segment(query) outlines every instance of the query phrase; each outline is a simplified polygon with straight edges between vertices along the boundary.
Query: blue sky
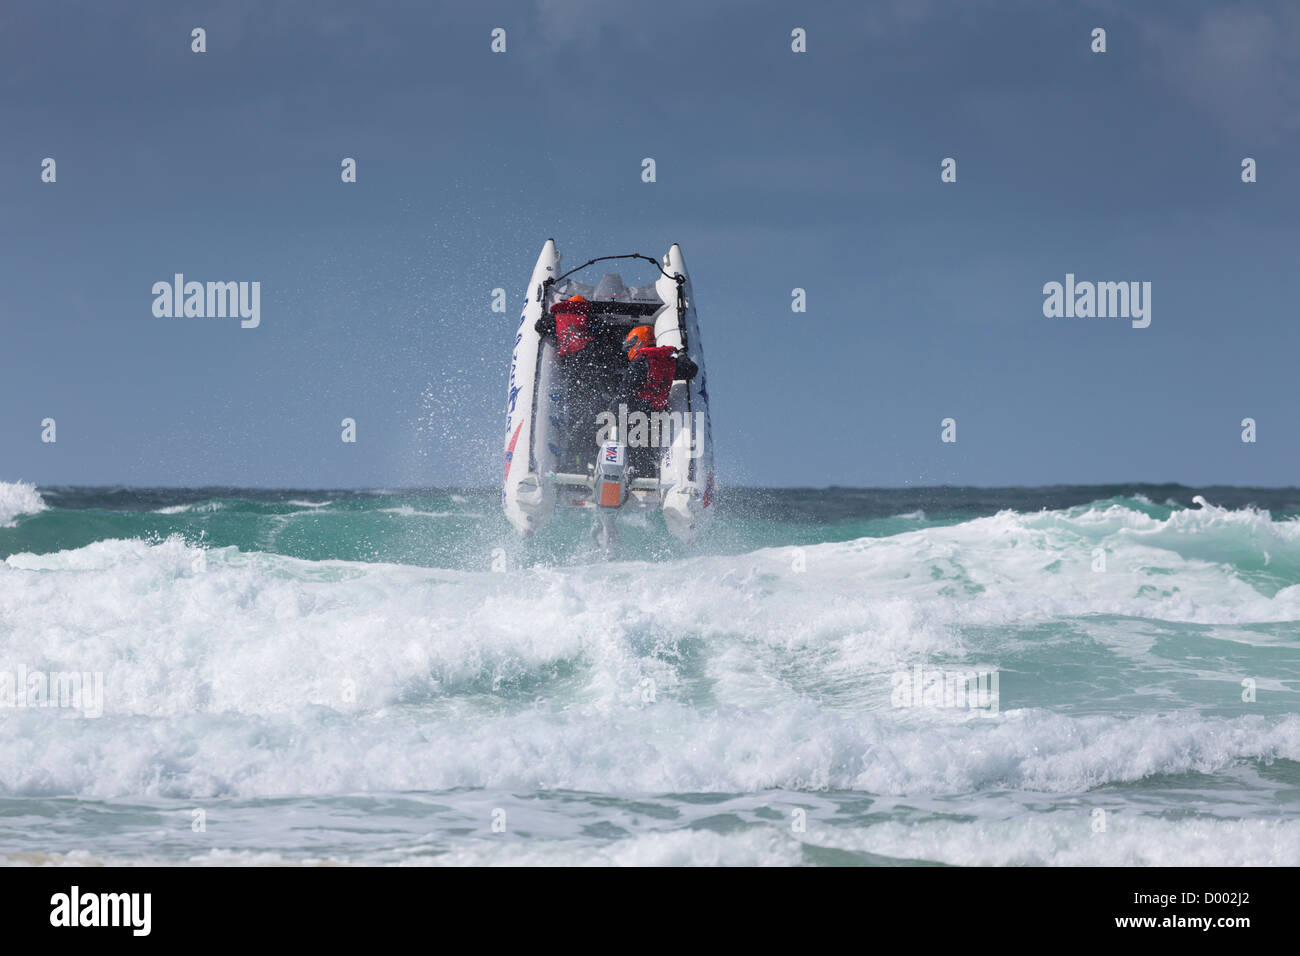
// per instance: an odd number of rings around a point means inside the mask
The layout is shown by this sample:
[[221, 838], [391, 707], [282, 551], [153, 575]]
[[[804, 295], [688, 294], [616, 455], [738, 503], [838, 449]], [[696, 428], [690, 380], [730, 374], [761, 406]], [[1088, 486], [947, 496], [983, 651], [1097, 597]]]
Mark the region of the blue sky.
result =
[[[499, 481], [505, 378], [524, 285], [543, 240], [553, 235], [570, 265], [607, 253], [660, 254], [679, 241], [694, 279], [708, 364], [720, 477], [734, 484], [871, 486], [1128, 482], [1296, 485], [1300, 414], [1296, 390], [1300, 85], [1300, 7], [1293, 3], [599, 3], [594, 0], [541, 0], [531, 3], [7, 3], [0, 14], [0, 479], [72, 484], [337, 486], [491, 485]], [[261, 281], [262, 323], [153, 317], [151, 286], [179, 271], [189, 279]], [[1042, 286], [1069, 273], [1088, 280], [1152, 282], [1152, 323], [1044, 317]], [[340, 183], [342, 157], [357, 158], [358, 183]], [[358, 443], [339, 441], [341, 418], [357, 420]], [[490, 312], [492, 288], [508, 290], [508, 313]], [[507, 29], [507, 53], [489, 52], [492, 28]], [[942, 418], [957, 419], [957, 443], [939, 442]], [[790, 52], [792, 28], [807, 29], [808, 53]], [[57, 183], [39, 182], [43, 157], [57, 159]], [[1259, 182], [1240, 182], [1244, 156], [1257, 159]], [[189, 52], [194, 26], [207, 29], [207, 53]], [[957, 159], [957, 183], [940, 183], [942, 158]], [[1090, 53], [1090, 31], [1107, 29], [1107, 53]], [[1240, 442], [1242, 418], [1257, 419], [1258, 442]], [[808, 312], [791, 313], [792, 288], [807, 289]], [[39, 441], [43, 418], [57, 419], [57, 443]], [[645, 156], [656, 159], [658, 182], [640, 182]]]

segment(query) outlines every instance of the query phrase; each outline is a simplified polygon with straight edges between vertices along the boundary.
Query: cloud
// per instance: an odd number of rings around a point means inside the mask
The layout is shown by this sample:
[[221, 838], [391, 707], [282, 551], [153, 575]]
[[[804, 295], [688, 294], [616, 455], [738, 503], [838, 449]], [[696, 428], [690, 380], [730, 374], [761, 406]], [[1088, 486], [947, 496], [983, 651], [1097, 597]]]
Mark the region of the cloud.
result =
[[1153, 52], [1152, 70], [1172, 91], [1205, 113], [1233, 136], [1270, 140], [1300, 128], [1300, 8], [1290, 5], [1271, 9], [1241, 6], [1230, 9], [1208, 9], [1192, 25], [1180, 25], [1166, 20], [1142, 18], [1138, 24], [1144, 41]]
[[656, 43], [668, 40], [676, 33], [690, 29], [692, 24], [725, 17], [730, 9], [744, 10], [745, 0], [659, 0], [654, 4], [631, 5], [611, 0], [535, 0], [539, 32], [551, 50], [571, 46], [590, 48], [599, 45], [607, 32], [620, 31], [624, 40], [628, 40], [648, 51], [652, 51]]
[[602, 0], [537, 0], [537, 10], [542, 36], [551, 44], [557, 46], [574, 43], [584, 46], [594, 46], [599, 40], [602, 29], [615, 24], [626, 17], [626, 9], [620, 5]]

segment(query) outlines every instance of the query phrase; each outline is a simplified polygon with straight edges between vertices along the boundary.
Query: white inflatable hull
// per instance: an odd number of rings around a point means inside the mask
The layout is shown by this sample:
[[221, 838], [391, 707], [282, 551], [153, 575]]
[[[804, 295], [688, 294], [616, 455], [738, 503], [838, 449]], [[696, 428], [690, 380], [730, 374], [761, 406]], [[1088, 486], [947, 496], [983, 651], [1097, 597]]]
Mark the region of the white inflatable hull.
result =
[[662, 489], [662, 511], [669, 531], [680, 540], [691, 542], [711, 522], [714, 512], [714, 470], [707, 383], [707, 370], [702, 349], [692, 286], [679, 245], [673, 244], [662, 262], [667, 275], [684, 277], [685, 312], [680, 321], [675, 303], [676, 283], [668, 277], [661, 277], [656, 283], [657, 290], [667, 305], [655, 322], [656, 345], [683, 347], [700, 370], [692, 380], [674, 382], [667, 411], [680, 415], [690, 426], [679, 431], [674, 441], [663, 450], [660, 459], [660, 481]]
[[[586, 475], [557, 473], [557, 461], [563, 442], [565, 393], [562, 375], [557, 367], [554, 340], [535, 331], [537, 320], [572, 288], [547, 285], [559, 277], [561, 256], [553, 240], [547, 240], [531, 275], [513, 349], [507, 395], [503, 503], [508, 520], [524, 536], [539, 530], [558, 505], [594, 507]], [[653, 287], [637, 287], [659, 306], [652, 319], [658, 346], [684, 347], [700, 370], [692, 380], [673, 382], [666, 412], [674, 426], [659, 447], [657, 481], [643, 477], [634, 483], [624, 508], [661, 510], [668, 530], [681, 541], [692, 542], [709, 525], [715, 511], [713, 457], [706, 371], [692, 287], [679, 246], [674, 244], [662, 260], [663, 273]]]
[[526, 535], [534, 532], [551, 513], [555, 500], [555, 486], [544, 478], [556, 470], [556, 446], [546, 440], [547, 422], [544, 415], [540, 428], [537, 414], [540, 402], [552, 400], [550, 392], [555, 370], [554, 346], [536, 331], [535, 324], [543, 312], [543, 289], [547, 280], [557, 278], [561, 258], [553, 239], [547, 239], [526, 289], [524, 307], [516, 334], [508, 384], [503, 503], [507, 517], [519, 532]]

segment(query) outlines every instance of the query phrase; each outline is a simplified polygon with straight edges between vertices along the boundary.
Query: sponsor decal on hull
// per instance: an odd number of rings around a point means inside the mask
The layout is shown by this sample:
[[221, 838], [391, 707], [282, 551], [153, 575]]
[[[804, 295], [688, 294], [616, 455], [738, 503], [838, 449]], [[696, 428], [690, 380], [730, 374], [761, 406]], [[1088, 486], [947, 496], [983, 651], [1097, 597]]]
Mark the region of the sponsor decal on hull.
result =
[[523, 422], [521, 421], [515, 430], [505, 454], [505, 479], [508, 479], [509, 474], [517, 441], [522, 429]]

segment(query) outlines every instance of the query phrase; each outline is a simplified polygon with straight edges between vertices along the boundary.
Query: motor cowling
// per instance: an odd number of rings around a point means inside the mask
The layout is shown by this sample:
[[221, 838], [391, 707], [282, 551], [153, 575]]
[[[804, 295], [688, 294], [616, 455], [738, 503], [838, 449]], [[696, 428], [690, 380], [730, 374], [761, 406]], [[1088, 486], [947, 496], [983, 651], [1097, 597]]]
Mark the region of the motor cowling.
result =
[[618, 509], [626, 500], [627, 487], [626, 446], [619, 441], [606, 441], [601, 446], [594, 475], [594, 498], [597, 505], [602, 508]]

